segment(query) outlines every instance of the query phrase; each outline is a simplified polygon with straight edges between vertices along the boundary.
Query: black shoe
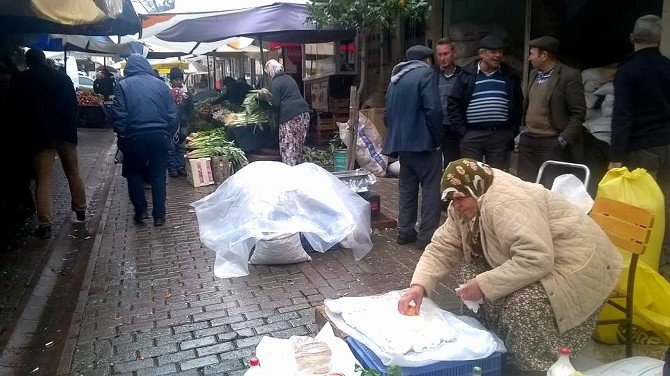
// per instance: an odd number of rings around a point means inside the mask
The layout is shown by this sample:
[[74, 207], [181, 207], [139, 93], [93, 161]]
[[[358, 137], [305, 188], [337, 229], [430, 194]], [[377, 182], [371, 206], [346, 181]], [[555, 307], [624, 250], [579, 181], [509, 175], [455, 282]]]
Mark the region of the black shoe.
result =
[[143, 224], [145, 220], [149, 218], [148, 212], [144, 211], [146, 212], [138, 213], [136, 213], [134, 217], [134, 222], [137, 224]]
[[169, 177], [174, 178], [180, 177], [179, 176], [178, 171], [175, 169], [169, 169], [168, 172]]
[[48, 226], [40, 226], [35, 230], [34, 235], [34, 236], [44, 240], [46, 239], [50, 239], [52, 234], [52, 230], [51, 226], [47, 225]]
[[182, 167], [177, 170], [178, 175], [181, 176], [187, 176], [187, 173], [186, 168]]
[[86, 217], [85, 211], [81, 210], [83, 211], [76, 211], [76, 217], [77, 221], [81, 222], [85, 221]]
[[413, 243], [416, 241], [416, 235], [412, 236], [410, 236], [399, 234], [397, 238], [397, 244], [402, 245]]
[[165, 223], [165, 218], [158, 218], [154, 219], [154, 226], [158, 227], [159, 226], [163, 226]]

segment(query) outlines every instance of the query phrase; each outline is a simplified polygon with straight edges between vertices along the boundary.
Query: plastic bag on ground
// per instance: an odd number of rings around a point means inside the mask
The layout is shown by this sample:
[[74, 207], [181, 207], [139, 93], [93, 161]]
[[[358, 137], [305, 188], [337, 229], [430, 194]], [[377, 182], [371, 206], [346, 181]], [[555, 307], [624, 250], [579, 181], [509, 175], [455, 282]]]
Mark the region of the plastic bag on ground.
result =
[[312, 163], [304, 163], [297, 166], [289, 166], [280, 162], [268, 161], [258, 161], [248, 165], [229, 178], [211, 194], [193, 203], [198, 222], [200, 239], [207, 247], [216, 252], [214, 272], [217, 277], [224, 278], [248, 275], [248, 261], [251, 250], [258, 241], [272, 235], [283, 235], [301, 232], [315, 251], [324, 252], [346, 238], [352, 240], [349, 245], [355, 259], [360, 261], [372, 248], [370, 233], [370, 204], [326, 170]]

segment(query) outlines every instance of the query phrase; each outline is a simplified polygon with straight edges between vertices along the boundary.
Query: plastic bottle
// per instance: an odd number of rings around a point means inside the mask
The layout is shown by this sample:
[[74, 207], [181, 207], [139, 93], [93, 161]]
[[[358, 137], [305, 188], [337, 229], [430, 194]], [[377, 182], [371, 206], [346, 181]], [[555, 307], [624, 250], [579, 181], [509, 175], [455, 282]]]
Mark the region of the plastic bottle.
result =
[[549, 368], [547, 372], [547, 376], [569, 376], [578, 371], [572, 366], [569, 357], [569, 353], [570, 353], [568, 348], [563, 348], [559, 350], [560, 354], [558, 360]]
[[474, 366], [472, 370], [472, 376], [482, 376], [482, 369], [478, 366]]
[[265, 375], [260, 365], [259, 359], [254, 355], [252, 355], [249, 362], [249, 369], [245, 372], [244, 376], [260, 376]]

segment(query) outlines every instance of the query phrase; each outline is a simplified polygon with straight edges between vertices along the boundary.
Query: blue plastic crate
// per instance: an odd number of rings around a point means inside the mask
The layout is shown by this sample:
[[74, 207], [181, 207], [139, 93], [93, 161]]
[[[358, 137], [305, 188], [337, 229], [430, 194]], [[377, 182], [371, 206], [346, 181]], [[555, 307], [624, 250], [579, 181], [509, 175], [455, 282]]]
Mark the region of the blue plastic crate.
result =
[[[482, 369], [483, 375], [490, 376], [501, 376], [501, 352], [496, 352], [486, 358], [477, 360], [463, 361], [444, 361], [421, 367], [402, 367], [403, 376], [471, 376], [473, 367], [478, 366]], [[364, 368], [369, 369], [373, 369], [385, 376], [387, 368], [375, 353], [364, 345], [351, 337], [347, 337], [346, 340], [355, 357]]]

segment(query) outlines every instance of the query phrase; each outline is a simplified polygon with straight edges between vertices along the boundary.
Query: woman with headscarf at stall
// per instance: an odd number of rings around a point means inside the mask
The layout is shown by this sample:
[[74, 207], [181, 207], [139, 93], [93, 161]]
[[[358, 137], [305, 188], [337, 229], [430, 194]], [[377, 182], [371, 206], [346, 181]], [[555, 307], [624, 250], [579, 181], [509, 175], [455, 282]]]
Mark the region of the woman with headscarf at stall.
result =
[[303, 162], [302, 155], [303, 147], [310, 121], [309, 108], [307, 103], [302, 96], [295, 80], [284, 72], [284, 67], [277, 60], [271, 59], [265, 65], [265, 71], [271, 79], [270, 88], [273, 98], [279, 111], [278, 119], [279, 129], [279, 144], [282, 161], [289, 165], [296, 165]]
[[507, 361], [521, 371], [546, 371], [558, 358], [558, 349], [568, 347], [574, 356], [590, 340], [601, 308], [617, 283], [622, 267], [622, 258], [600, 227], [581, 209], [540, 185], [523, 181], [512, 175], [471, 159], [463, 158], [450, 163], [444, 172], [441, 184], [443, 200], [451, 200], [448, 210], [448, 219], [436, 232], [416, 266], [409, 289], [398, 303], [399, 312], [405, 313], [412, 304], [418, 313], [424, 295], [430, 295], [445, 276], [453, 275], [459, 284], [455, 294], [465, 301], [483, 301], [477, 313], [464, 309], [463, 313], [472, 315], [503, 340], [508, 350]]

